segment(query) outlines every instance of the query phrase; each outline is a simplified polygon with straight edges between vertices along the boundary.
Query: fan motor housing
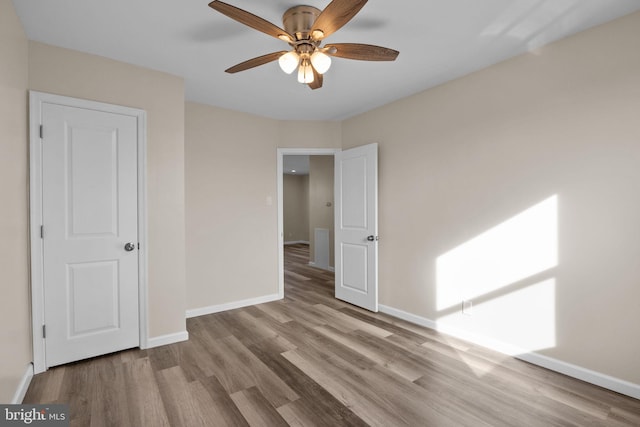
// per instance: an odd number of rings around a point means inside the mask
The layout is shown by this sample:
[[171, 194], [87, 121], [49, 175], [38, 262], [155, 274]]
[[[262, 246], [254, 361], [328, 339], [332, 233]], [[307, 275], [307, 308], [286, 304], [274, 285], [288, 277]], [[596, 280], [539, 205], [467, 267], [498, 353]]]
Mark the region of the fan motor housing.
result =
[[313, 24], [322, 11], [312, 6], [300, 5], [289, 8], [283, 15], [283, 22], [284, 30], [288, 33], [295, 36], [297, 40], [301, 40], [308, 39]]

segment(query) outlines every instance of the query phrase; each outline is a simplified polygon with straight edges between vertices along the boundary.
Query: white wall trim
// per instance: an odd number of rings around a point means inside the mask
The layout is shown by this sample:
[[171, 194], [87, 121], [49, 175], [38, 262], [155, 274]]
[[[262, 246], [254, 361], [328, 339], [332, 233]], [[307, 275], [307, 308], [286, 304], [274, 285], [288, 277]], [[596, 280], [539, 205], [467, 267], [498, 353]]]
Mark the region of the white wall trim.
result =
[[528, 362], [581, 380], [640, 400], [640, 384], [636, 384], [572, 364], [533, 352], [529, 353], [521, 354], [514, 357]]
[[42, 159], [41, 140], [39, 136], [39, 127], [42, 121], [42, 108], [45, 103], [76, 107], [132, 116], [136, 118], [138, 126], [138, 240], [141, 246], [138, 252], [139, 266], [139, 344], [141, 348], [147, 348], [148, 332], [148, 305], [147, 212], [146, 183], [147, 151], [146, 112], [140, 109], [34, 91], [29, 91], [29, 142], [30, 232], [31, 288], [33, 363], [34, 374], [41, 373], [47, 370], [44, 339], [42, 337], [42, 326], [44, 322], [44, 300], [42, 242], [40, 235], [40, 227], [42, 223]]
[[21, 404], [27, 392], [32, 379], [34, 375], [34, 367], [32, 363], [29, 363], [24, 373], [18, 386], [11, 402], [11, 404]]
[[320, 269], [328, 271], [335, 272], [335, 268], [330, 266], [327, 268], [320, 267], [315, 264], [315, 262], [309, 260], [308, 265], [318, 269]]
[[249, 306], [266, 303], [282, 299], [282, 297], [278, 294], [272, 294], [260, 297], [242, 300], [222, 304], [187, 310], [186, 313], [186, 317], [189, 318], [211, 314]]
[[284, 245], [292, 245], [301, 244], [305, 244], [309, 245], [310, 242], [309, 241], [299, 240], [297, 241], [286, 241], [285, 240]]
[[559, 360], [514, 346], [488, 337], [475, 334], [458, 328], [440, 324], [432, 320], [385, 305], [379, 305], [380, 312], [385, 313], [403, 320], [447, 334], [525, 361], [569, 376], [640, 400], [640, 384], [636, 384]]
[[336, 153], [341, 152], [341, 148], [321, 148], [317, 149], [309, 148], [277, 148], [277, 195], [278, 217], [278, 294], [280, 299], [284, 297], [284, 224], [283, 213], [284, 209], [283, 204], [283, 159], [285, 155], [330, 155], [334, 156]]
[[147, 176], [147, 119], [145, 110], [138, 110], [141, 112], [138, 116], [138, 216], [138, 239], [139, 243], [138, 254], [139, 268], [138, 272], [139, 288], [139, 345], [141, 349], [148, 348], [149, 331], [148, 302], [148, 237], [147, 186], [146, 182]]
[[147, 339], [147, 349], [171, 344], [188, 340], [189, 336], [187, 331], [182, 331], [180, 332], [163, 335], [156, 337], [151, 337]]

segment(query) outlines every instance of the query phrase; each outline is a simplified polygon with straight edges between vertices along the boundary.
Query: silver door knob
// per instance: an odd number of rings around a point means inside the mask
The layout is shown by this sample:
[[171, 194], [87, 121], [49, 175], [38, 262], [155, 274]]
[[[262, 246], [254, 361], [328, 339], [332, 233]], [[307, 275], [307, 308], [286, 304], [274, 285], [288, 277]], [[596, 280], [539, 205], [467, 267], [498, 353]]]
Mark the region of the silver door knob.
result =
[[368, 241], [376, 241], [378, 240], [378, 236], [369, 235], [367, 238]]
[[125, 251], [133, 251], [135, 249], [135, 245], [132, 243], [126, 243], [124, 247]]

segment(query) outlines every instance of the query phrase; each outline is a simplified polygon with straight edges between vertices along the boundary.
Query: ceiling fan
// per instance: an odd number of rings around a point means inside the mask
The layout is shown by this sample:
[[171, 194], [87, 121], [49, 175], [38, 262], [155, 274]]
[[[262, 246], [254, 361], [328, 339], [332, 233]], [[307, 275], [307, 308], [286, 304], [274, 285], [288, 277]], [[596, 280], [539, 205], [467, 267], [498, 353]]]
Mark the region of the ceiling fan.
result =
[[373, 45], [353, 43], [337, 43], [321, 46], [323, 40], [341, 28], [354, 17], [367, 2], [367, 0], [334, 0], [322, 11], [314, 7], [302, 5], [291, 7], [283, 15], [283, 29], [251, 13], [220, 1], [216, 0], [208, 4], [211, 8], [241, 23], [286, 42], [291, 46], [292, 50], [275, 52], [250, 59], [225, 70], [228, 73], [236, 73], [278, 60], [282, 70], [289, 74], [298, 69], [298, 81], [314, 89], [322, 87], [324, 74], [331, 66], [331, 57], [371, 61], [394, 61], [400, 52], [395, 50]]

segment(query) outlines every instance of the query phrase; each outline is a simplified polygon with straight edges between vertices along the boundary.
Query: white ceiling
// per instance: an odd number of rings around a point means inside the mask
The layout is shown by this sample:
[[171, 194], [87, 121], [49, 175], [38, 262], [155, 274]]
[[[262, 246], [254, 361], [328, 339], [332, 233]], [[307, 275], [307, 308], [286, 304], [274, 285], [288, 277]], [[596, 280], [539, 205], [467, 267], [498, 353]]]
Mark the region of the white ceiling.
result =
[[[332, 66], [325, 76], [323, 89], [313, 91], [296, 81], [296, 75], [285, 75], [275, 62], [236, 74], [226, 74], [224, 70], [246, 59], [289, 48], [284, 42], [244, 26], [209, 8], [206, 0], [12, 0], [30, 39], [94, 54], [178, 75], [185, 79], [187, 100], [193, 101], [278, 119], [340, 120], [410, 95], [577, 32], [639, 10], [640, 0], [371, 0], [350, 23], [328, 38], [326, 42], [349, 42], [375, 44], [399, 50], [400, 54], [396, 62], [366, 62], [335, 58]], [[286, 9], [301, 2], [323, 9], [330, 0], [225, 0], [229, 3], [260, 16], [282, 28], [281, 17]]]

